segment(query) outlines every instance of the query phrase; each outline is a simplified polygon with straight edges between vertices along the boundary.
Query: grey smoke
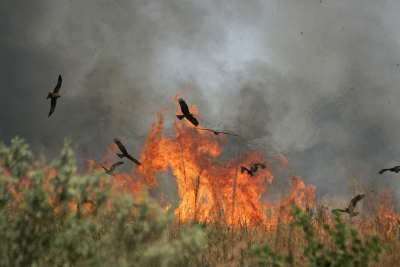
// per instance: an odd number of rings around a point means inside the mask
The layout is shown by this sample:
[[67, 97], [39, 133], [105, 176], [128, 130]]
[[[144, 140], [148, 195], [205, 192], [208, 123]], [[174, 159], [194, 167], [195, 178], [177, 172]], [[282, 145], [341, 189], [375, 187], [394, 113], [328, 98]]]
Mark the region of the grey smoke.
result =
[[[291, 175], [300, 175], [307, 184], [315, 182], [318, 194], [351, 195], [345, 170], [333, 154], [333, 149], [366, 184], [373, 181], [381, 186], [394, 188], [400, 178], [393, 174], [378, 175], [379, 169], [396, 165], [400, 149], [398, 124], [400, 111], [400, 70], [399, 39], [400, 19], [397, 15], [400, 3], [394, 0], [383, 3], [374, 1], [297, 1], [230, 1], [229, 5], [222, 1], [42, 1], [1, 1], [0, 9], [0, 139], [6, 143], [17, 134], [27, 139], [36, 153], [43, 147], [48, 160], [58, 155], [64, 137], [71, 137], [81, 151], [96, 159], [116, 136], [138, 151], [155, 118], [154, 113], [165, 113], [167, 129], [172, 125], [177, 107], [172, 97], [179, 91], [189, 105], [198, 105], [201, 124], [207, 127], [236, 132], [241, 131], [244, 137], [243, 150], [260, 149], [269, 155], [281, 153], [289, 159], [289, 170], [280, 173], [276, 168], [277, 179], [287, 179]], [[59, 73], [63, 76], [63, 82], [56, 110], [51, 117], [46, 118], [51, 104], [45, 99], [48, 92], [53, 90]], [[227, 148], [235, 156], [236, 148]]]

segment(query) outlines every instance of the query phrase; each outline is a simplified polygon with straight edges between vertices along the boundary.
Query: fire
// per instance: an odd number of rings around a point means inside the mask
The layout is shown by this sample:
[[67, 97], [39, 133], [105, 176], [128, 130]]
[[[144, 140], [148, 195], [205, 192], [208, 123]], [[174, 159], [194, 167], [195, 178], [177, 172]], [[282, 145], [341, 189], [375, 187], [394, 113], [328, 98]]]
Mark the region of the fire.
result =
[[[135, 195], [139, 201], [144, 188], [151, 191], [157, 189], [157, 177], [163, 173], [169, 173], [174, 176], [177, 184], [179, 197], [179, 205], [175, 210], [176, 218], [180, 223], [189, 222], [225, 223], [234, 226], [275, 225], [277, 218], [291, 219], [290, 214], [290, 207], [296, 203], [304, 209], [313, 205], [315, 197], [315, 186], [311, 185], [307, 186], [297, 175], [289, 179], [291, 190], [289, 195], [282, 197], [279, 201], [270, 203], [261, 200], [274, 179], [270, 164], [272, 160], [278, 160], [281, 164], [281, 168], [286, 168], [288, 161], [283, 155], [272, 156], [268, 158], [259, 151], [251, 151], [240, 154], [240, 137], [226, 136], [222, 134], [216, 135], [211, 132], [197, 130], [187, 119], [174, 121], [175, 133], [171, 136], [165, 136], [163, 115], [157, 115], [156, 121], [152, 126], [147, 138], [140, 157], [138, 151], [134, 151], [125, 144], [129, 152], [140, 161], [141, 166], [125, 160], [125, 166], [129, 164], [133, 167], [129, 173], [119, 173], [119, 168], [115, 169], [114, 176], [105, 175], [104, 179], [111, 179], [114, 192], [122, 190]], [[101, 163], [108, 167], [118, 159], [115, 155], [119, 150], [116, 144], [111, 143], [106, 156]], [[236, 146], [238, 152], [236, 157], [228, 161], [221, 161], [220, 156], [224, 150], [224, 146]], [[264, 163], [268, 167], [264, 169], [260, 169], [251, 176], [246, 172], [240, 173], [241, 166], [249, 167], [252, 163]], [[88, 171], [104, 172], [99, 163], [87, 158]], [[57, 175], [56, 170], [48, 169], [48, 179], [54, 179]], [[57, 199], [50, 197], [49, 202], [58, 213]], [[190, 107], [190, 111], [198, 118], [197, 107]], [[85, 212], [94, 208], [89, 204], [84, 204]], [[76, 202], [70, 208], [76, 210]], [[60, 188], [52, 188], [54, 193]]]
[[[157, 121], [153, 124], [142, 151], [140, 166], [133, 166], [132, 175], [122, 174], [116, 174], [116, 180], [133, 193], [138, 193], [145, 188], [152, 190], [157, 187], [157, 175], [170, 169], [176, 180], [180, 199], [179, 205], [175, 212], [178, 222], [192, 221], [203, 222], [221, 222], [233, 225], [252, 225], [269, 223], [264, 208], [266, 203], [260, 201], [274, 177], [268, 165], [266, 169], [257, 171], [254, 176], [249, 176], [246, 172], [240, 173], [240, 166], [249, 166], [253, 163], [260, 162], [269, 164], [267, 158], [259, 151], [248, 152], [238, 156], [230, 161], [224, 162], [220, 161], [219, 157], [223, 151], [223, 146], [230, 142], [235, 145], [239, 142], [234, 138], [229, 138], [222, 134], [218, 135], [205, 131], [199, 131], [186, 120], [174, 122], [175, 132], [174, 136], [164, 136], [164, 119], [162, 115], [157, 115]], [[283, 204], [289, 208], [293, 204], [305, 205], [304, 199], [308, 200], [308, 205], [313, 205], [315, 186], [306, 187], [299, 177], [294, 177], [289, 180], [293, 188], [289, 199]], [[285, 167], [287, 160], [281, 155], [276, 157]], [[190, 107], [191, 112], [198, 118], [196, 108]], [[114, 149], [109, 149], [109, 155], [115, 153]], [[135, 186], [132, 177], [136, 177]]]

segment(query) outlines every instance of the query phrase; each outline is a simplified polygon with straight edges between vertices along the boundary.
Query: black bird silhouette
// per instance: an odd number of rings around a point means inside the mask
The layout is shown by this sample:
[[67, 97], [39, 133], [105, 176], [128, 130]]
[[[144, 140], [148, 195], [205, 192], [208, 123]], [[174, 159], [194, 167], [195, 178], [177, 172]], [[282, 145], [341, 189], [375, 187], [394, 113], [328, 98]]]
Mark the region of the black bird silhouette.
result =
[[127, 151], [123, 144], [121, 143], [119, 139], [115, 138], [114, 141], [117, 145], [122, 153], [122, 154], [117, 153], [117, 155], [121, 158], [126, 157], [138, 165], [142, 164], [141, 163], [130, 155]]
[[61, 87], [62, 80], [61, 75], [59, 75], [57, 84], [53, 91], [53, 93], [49, 92], [49, 93], [46, 99], [52, 98], [51, 99], [51, 108], [48, 117], [54, 112], [56, 105], [57, 101], [58, 100], [56, 99], [60, 97], [59, 92], [59, 91]]
[[396, 167], [386, 169], [382, 169], [379, 173], [380, 174], [384, 173], [385, 171], [389, 171], [393, 172], [398, 173], [400, 172], [400, 166], [394, 166]]
[[123, 162], [118, 162], [114, 164], [110, 167], [110, 169], [109, 170], [101, 164], [100, 164], [106, 172], [106, 174], [113, 175], [115, 174], [113, 173], [116, 167], [117, 167], [125, 163]]
[[358, 212], [354, 212], [355, 207], [358, 201], [359, 201], [365, 197], [365, 195], [359, 194], [350, 201], [348, 208], [342, 209], [333, 209], [332, 212], [336, 211], [337, 210], [339, 211], [348, 213], [350, 216], [351, 217], [357, 216], [360, 213]]
[[215, 135], [219, 135], [220, 133], [228, 135], [237, 136], [238, 136], [238, 135], [230, 133], [219, 131], [214, 130], [205, 128], [196, 128], [199, 130], [204, 130], [213, 132]]
[[265, 169], [266, 167], [267, 166], [261, 163], [256, 163], [251, 165], [250, 170], [243, 166], [241, 166], [241, 173], [244, 173], [242, 172], [247, 171], [247, 173], [251, 176], [253, 176], [256, 171], [260, 168]]
[[178, 99], [183, 115], [176, 115], [180, 121], [181, 120], [184, 118], [188, 119], [194, 126], [198, 126], [199, 124], [199, 123], [195, 117], [191, 114], [187, 105], [185, 101], [181, 98]]

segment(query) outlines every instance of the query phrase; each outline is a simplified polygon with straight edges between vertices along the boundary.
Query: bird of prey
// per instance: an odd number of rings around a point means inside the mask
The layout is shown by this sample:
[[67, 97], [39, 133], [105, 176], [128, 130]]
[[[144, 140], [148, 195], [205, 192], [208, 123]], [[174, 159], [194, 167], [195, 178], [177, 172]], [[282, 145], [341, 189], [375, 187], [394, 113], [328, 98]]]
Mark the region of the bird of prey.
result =
[[57, 98], [60, 98], [59, 91], [61, 87], [62, 80], [61, 75], [59, 75], [57, 84], [53, 91], [53, 93], [49, 92], [47, 97], [46, 99], [52, 98], [51, 99], [51, 108], [48, 117], [54, 112], [56, 106]]
[[198, 128], [198, 130], [204, 130], [213, 132], [215, 135], [219, 135], [220, 133], [228, 135], [237, 136], [238, 136], [238, 135], [230, 133], [219, 131], [214, 130], [210, 129], [202, 128]]
[[247, 172], [250, 176], [254, 176], [252, 175], [260, 168], [265, 169], [266, 167], [267, 166], [261, 163], [256, 163], [251, 165], [250, 170], [243, 166], [241, 166], [241, 173], [244, 173], [242, 172], [247, 171]]
[[396, 167], [386, 169], [382, 169], [379, 173], [380, 174], [384, 173], [385, 171], [389, 171], [393, 172], [398, 173], [400, 172], [400, 166], [394, 166]]
[[188, 119], [195, 127], [199, 125], [199, 123], [195, 117], [191, 114], [187, 105], [185, 101], [181, 98], [178, 99], [183, 115], [176, 115], [180, 121], [181, 120], [184, 118]]
[[119, 139], [115, 138], [114, 141], [117, 145], [122, 153], [122, 154], [117, 153], [117, 155], [121, 158], [126, 157], [138, 165], [142, 164], [141, 163], [130, 155], [127, 151], [123, 144], [121, 143]]
[[114, 164], [110, 167], [110, 169], [109, 170], [101, 164], [100, 164], [106, 172], [106, 174], [113, 175], [115, 174], [113, 173], [116, 167], [117, 167], [125, 163], [123, 162], [118, 162]]
[[354, 212], [355, 207], [358, 201], [359, 201], [365, 197], [365, 195], [363, 195], [359, 194], [351, 200], [348, 207], [343, 210], [344, 209], [333, 209], [332, 212], [333, 212], [337, 210], [339, 211], [348, 213], [350, 216], [350, 218], [358, 215], [360, 213], [358, 212]]

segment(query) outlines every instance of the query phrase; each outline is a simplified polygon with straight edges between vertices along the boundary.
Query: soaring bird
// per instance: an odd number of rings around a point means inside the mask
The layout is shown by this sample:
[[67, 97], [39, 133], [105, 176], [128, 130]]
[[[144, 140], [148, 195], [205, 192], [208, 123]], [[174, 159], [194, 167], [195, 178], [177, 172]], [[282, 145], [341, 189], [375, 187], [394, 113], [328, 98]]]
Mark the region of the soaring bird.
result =
[[256, 163], [251, 165], [250, 170], [243, 166], [241, 166], [241, 173], [244, 173], [242, 172], [247, 171], [247, 172], [250, 176], [254, 176], [252, 175], [260, 168], [265, 169], [266, 167], [267, 166], [261, 163]]
[[130, 155], [127, 151], [123, 144], [121, 143], [119, 139], [115, 138], [114, 137], [114, 141], [117, 145], [122, 153], [122, 154], [117, 153], [117, 155], [121, 158], [126, 157], [138, 165], [142, 164], [141, 163]]
[[106, 172], [106, 174], [113, 175], [115, 174], [113, 173], [116, 167], [117, 167], [125, 163], [123, 162], [118, 162], [114, 164], [110, 167], [110, 169], [109, 170], [101, 164], [100, 164]]
[[230, 133], [219, 131], [214, 130], [210, 129], [202, 128], [198, 128], [198, 130], [204, 130], [213, 132], [216, 136], [217, 135], [221, 133], [223, 134], [235, 136], [239, 136], [238, 135]]
[[49, 93], [46, 99], [52, 98], [51, 99], [51, 108], [48, 117], [54, 112], [56, 105], [57, 101], [58, 100], [56, 99], [60, 97], [59, 92], [59, 91], [61, 87], [62, 80], [61, 75], [59, 75], [57, 84], [53, 91], [53, 93], [49, 92]]
[[350, 201], [348, 208], [342, 209], [333, 209], [332, 212], [336, 211], [337, 210], [339, 211], [348, 213], [350, 216], [351, 217], [357, 216], [360, 213], [358, 212], [354, 212], [355, 207], [358, 201], [359, 201], [365, 197], [365, 195], [363, 195], [359, 194]]
[[176, 115], [180, 121], [181, 120], [184, 118], [188, 119], [195, 127], [199, 125], [199, 123], [195, 117], [191, 114], [187, 105], [185, 101], [181, 98], [178, 99], [183, 115]]
[[386, 169], [382, 169], [379, 173], [380, 174], [384, 173], [385, 171], [389, 171], [393, 172], [398, 173], [400, 172], [400, 166], [394, 166], [396, 167]]

